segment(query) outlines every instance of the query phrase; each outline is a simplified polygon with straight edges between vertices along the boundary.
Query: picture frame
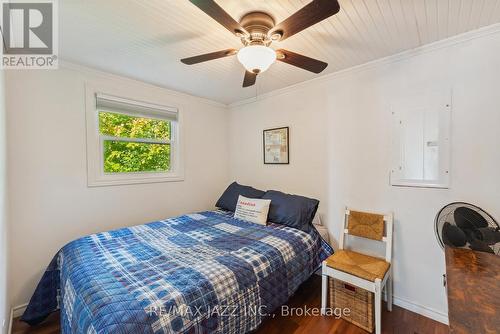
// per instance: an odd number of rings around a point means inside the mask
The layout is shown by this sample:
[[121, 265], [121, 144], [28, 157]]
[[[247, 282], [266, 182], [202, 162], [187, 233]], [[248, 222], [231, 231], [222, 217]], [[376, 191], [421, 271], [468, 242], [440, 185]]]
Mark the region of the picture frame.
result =
[[281, 127], [268, 129], [263, 130], [263, 154], [264, 164], [289, 164], [289, 127]]

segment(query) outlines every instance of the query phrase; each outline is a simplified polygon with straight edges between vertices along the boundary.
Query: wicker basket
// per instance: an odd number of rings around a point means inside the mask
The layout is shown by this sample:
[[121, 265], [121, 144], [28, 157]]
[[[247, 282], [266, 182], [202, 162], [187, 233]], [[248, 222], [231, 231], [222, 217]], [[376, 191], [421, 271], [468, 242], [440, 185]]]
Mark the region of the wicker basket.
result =
[[329, 285], [330, 306], [333, 308], [350, 309], [350, 314], [346, 315], [342, 312], [342, 318], [371, 333], [374, 331], [374, 313], [373, 309], [374, 305], [374, 300], [373, 293], [368, 291], [348, 284], [342, 281], [330, 278]]

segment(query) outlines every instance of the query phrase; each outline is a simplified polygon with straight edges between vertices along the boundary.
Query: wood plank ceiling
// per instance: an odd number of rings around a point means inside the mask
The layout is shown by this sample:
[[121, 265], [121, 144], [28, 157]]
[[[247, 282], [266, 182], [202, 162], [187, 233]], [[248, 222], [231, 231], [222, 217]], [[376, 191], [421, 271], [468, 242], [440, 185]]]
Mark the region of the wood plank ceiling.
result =
[[[303, 70], [278, 62], [260, 76], [255, 87], [241, 88], [244, 71], [235, 56], [191, 66], [180, 63], [181, 58], [228, 48], [238, 48], [242, 45], [234, 36], [186, 0], [60, 0], [60, 56], [64, 60], [127, 76], [158, 85], [225, 103], [230, 103], [301, 82], [319, 76]], [[337, 71], [479, 28], [500, 22], [500, 0], [339, 0], [341, 7], [340, 13], [280, 43], [273, 43], [273, 48], [284, 48], [328, 62], [329, 66], [321, 75]], [[309, 2], [308, 0], [218, 0], [219, 4], [238, 21], [247, 12], [257, 10], [269, 12], [278, 23]]]

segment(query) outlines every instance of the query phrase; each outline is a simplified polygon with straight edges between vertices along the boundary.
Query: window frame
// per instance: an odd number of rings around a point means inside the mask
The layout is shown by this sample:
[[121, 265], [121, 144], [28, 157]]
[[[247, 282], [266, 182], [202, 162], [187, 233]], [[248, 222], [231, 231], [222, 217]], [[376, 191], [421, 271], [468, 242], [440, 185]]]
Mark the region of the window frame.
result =
[[[87, 161], [87, 183], [89, 187], [152, 183], [161, 182], [184, 181], [184, 175], [182, 158], [181, 133], [182, 115], [178, 107], [164, 106], [163, 101], [145, 102], [139, 97], [124, 91], [121, 92], [98, 88], [90, 84], [86, 84]], [[109, 140], [166, 144], [170, 144], [170, 169], [166, 172], [160, 171], [142, 172], [110, 173], [104, 171], [104, 140]], [[131, 116], [165, 120], [170, 121], [170, 140], [118, 137], [101, 134], [99, 126], [99, 112], [106, 112], [117, 113]], [[97, 96], [132, 105], [142, 108], [155, 108], [155, 113], [142, 112], [136, 112], [106, 109], [97, 107]], [[177, 116], [176, 121], [166, 116], [176, 112]], [[118, 96], [130, 96], [128, 99]]]

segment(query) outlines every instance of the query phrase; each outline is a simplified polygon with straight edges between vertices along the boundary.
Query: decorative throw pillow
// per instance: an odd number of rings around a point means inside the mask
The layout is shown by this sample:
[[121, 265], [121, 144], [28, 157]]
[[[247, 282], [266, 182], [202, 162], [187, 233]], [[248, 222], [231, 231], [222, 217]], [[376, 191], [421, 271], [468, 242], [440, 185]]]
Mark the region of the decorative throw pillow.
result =
[[248, 198], [240, 195], [237, 203], [234, 218], [240, 219], [262, 225], [266, 225], [271, 200]]
[[217, 202], [215, 206], [226, 210], [234, 212], [236, 208], [239, 194], [240, 195], [251, 198], [261, 198], [266, 192], [253, 188], [253, 187], [241, 185], [235, 182], [233, 182], [224, 192]]
[[318, 200], [296, 195], [287, 194], [277, 191], [270, 190], [261, 198], [273, 200], [269, 211], [269, 221], [280, 224], [299, 229], [306, 232], [310, 232], [312, 226], [312, 222], [317, 210], [319, 204]]

